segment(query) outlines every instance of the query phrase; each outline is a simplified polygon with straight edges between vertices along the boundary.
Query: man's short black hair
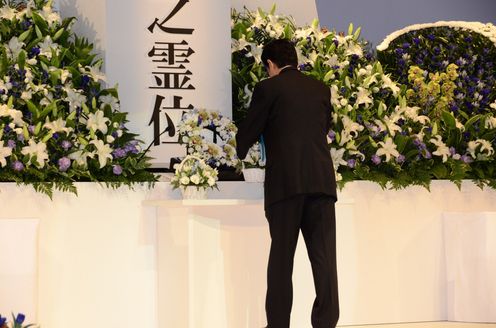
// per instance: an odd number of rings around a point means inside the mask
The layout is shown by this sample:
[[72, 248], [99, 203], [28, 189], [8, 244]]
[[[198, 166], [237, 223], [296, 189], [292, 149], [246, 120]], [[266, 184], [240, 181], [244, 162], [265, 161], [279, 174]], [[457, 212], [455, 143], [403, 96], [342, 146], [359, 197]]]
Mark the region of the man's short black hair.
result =
[[277, 39], [270, 42], [264, 46], [261, 59], [263, 63], [267, 68], [269, 59], [274, 63], [280, 68], [282, 68], [288, 65], [295, 67], [297, 66], [298, 62], [297, 54], [294, 46], [289, 40], [285, 39]]

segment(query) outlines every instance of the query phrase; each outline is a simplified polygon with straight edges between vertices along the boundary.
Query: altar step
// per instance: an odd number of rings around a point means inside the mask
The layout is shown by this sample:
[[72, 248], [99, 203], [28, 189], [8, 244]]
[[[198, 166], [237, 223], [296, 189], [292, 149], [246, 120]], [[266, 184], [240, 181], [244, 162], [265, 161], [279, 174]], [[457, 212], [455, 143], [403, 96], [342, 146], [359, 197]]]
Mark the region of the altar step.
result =
[[446, 322], [430, 322], [410, 323], [392, 324], [372, 325], [350, 326], [339, 326], [337, 327], [350, 328], [496, 328], [496, 323], [476, 323], [454, 322]]

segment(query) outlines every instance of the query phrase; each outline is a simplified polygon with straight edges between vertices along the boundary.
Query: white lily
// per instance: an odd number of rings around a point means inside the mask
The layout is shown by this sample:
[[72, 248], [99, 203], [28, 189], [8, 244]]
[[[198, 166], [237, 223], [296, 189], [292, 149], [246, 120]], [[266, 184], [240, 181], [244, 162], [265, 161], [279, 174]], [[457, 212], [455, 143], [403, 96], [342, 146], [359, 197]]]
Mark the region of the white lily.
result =
[[383, 131], [389, 131], [390, 135], [394, 137], [396, 133], [396, 131], [400, 132], [401, 128], [396, 124], [396, 117], [390, 117], [386, 115], [386, 116], [383, 117], [382, 121], [377, 119], [374, 121], [379, 128]]
[[54, 23], [59, 23], [61, 20], [61, 18], [59, 14], [53, 11], [51, 5], [46, 5], [43, 7], [43, 11], [40, 13], [42, 17], [46, 20], [49, 25], [51, 25]]
[[486, 118], [485, 123], [485, 128], [488, 129], [492, 129], [496, 128], [496, 118], [494, 116], [490, 116]]
[[80, 149], [68, 155], [69, 158], [75, 161], [79, 166], [83, 166], [83, 167], [87, 166], [87, 158], [94, 158], [94, 154], [95, 153], [86, 151], [82, 145]]
[[331, 148], [331, 150], [330, 150], [334, 168], [336, 170], [336, 172], [340, 165], [347, 165], [347, 163], [343, 158], [344, 154], [346, 150], [345, 148], [335, 149], [337, 148]]
[[392, 91], [394, 96], [395, 96], [399, 93], [400, 89], [397, 84], [393, 81], [391, 79], [388, 75], [382, 75], [383, 87], [388, 88]]
[[24, 125], [25, 123], [23, 120], [23, 115], [22, 111], [16, 110], [12, 108], [5, 104], [0, 104], [0, 117], [10, 117], [15, 125], [20, 126]]
[[442, 138], [440, 135], [436, 135], [435, 138], [430, 138], [430, 142], [436, 146], [437, 146], [437, 150], [432, 153], [434, 155], [442, 157], [442, 161], [445, 162], [447, 161], [448, 157], [452, 156], [449, 149], [446, 145], [442, 140]]
[[358, 87], [358, 92], [356, 96], [357, 97], [355, 105], [365, 104], [365, 105], [374, 103], [373, 102], [373, 99], [369, 96], [371, 95], [369, 91], [367, 89], [360, 87]]
[[98, 157], [100, 168], [102, 168], [106, 165], [107, 161], [107, 159], [112, 159], [112, 149], [109, 144], [105, 144], [102, 140], [98, 139], [97, 140], [93, 140], [89, 143], [95, 145], [96, 149], [96, 153], [95, 153]]
[[63, 99], [68, 102], [70, 107], [70, 111], [72, 111], [78, 108], [82, 107], [82, 104], [85, 103], [87, 98], [77, 90], [75, 90], [69, 87], [64, 88], [67, 94], [67, 97]]
[[95, 132], [99, 130], [103, 133], [106, 134], [108, 129], [107, 123], [111, 120], [106, 117], [105, 116], [103, 110], [99, 110], [94, 113], [92, 113], [88, 114], [88, 118], [86, 122], [86, 125], [88, 129], [89, 130], [93, 129]]
[[52, 132], [54, 133], [59, 132], [64, 132], [68, 133], [74, 130], [72, 129], [74, 128], [66, 127], [66, 121], [61, 118], [58, 118], [58, 119], [54, 121], [50, 121], [47, 116], [45, 124], [44, 123], [43, 127], [48, 129]]
[[101, 103], [101, 108], [109, 104], [112, 110], [113, 111], [118, 111], [120, 108], [120, 104], [118, 99], [113, 96], [109, 94], [109, 95], [100, 96], [99, 99], [99, 100]]
[[481, 153], [486, 152], [485, 156], [486, 155], [489, 156], [493, 154], [494, 154], [494, 150], [490, 142], [484, 139], [477, 139], [477, 140], [469, 142], [467, 150], [474, 159], [476, 159], [477, 158], [476, 153], [476, 149], [480, 146], [479, 152]]
[[246, 57], [253, 57], [256, 63], [259, 64], [262, 62], [261, 57], [263, 50], [263, 46], [255, 43], [250, 43], [250, 45], [251, 51], [246, 54]]
[[38, 46], [40, 47], [40, 55], [46, 56], [49, 60], [52, 58], [52, 49], [56, 51], [57, 54], [60, 50], [59, 51], [59, 46], [57, 43], [53, 42], [50, 36], [46, 36], [43, 42], [40, 42]]
[[0, 7], [0, 17], [1, 19], [12, 20], [17, 17], [17, 10], [8, 5], [7, 5]]
[[43, 142], [41, 140], [38, 144], [34, 139], [30, 139], [28, 142], [29, 145], [22, 148], [21, 152], [23, 155], [36, 156], [36, 160], [40, 168], [44, 168], [45, 162], [49, 158], [47, 150], [47, 145]]
[[8, 55], [12, 58], [16, 59], [23, 48], [25, 44], [23, 43], [25, 42], [20, 42], [18, 38], [16, 37], [14, 37], [10, 39], [7, 49], [8, 49]]
[[100, 65], [90, 66], [85, 66], [84, 68], [80, 68], [80, 71], [88, 75], [92, 78], [94, 82], [102, 81], [106, 81], [106, 75], [102, 72], [100, 70]]
[[393, 157], [397, 158], [400, 154], [397, 150], [397, 145], [393, 142], [392, 138], [388, 137], [389, 138], [386, 138], [384, 142], [378, 142], [378, 143], [381, 147], [376, 151], [376, 155], [379, 156], [383, 156], [383, 154], [386, 158], [386, 162], [390, 161], [391, 157]]
[[6, 161], [6, 157], [10, 156], [12, 153], [12, 149], [9, 147], [4, 147], [0, 142], [0, 163], [1, 167], [5, 167], [7, 163]]

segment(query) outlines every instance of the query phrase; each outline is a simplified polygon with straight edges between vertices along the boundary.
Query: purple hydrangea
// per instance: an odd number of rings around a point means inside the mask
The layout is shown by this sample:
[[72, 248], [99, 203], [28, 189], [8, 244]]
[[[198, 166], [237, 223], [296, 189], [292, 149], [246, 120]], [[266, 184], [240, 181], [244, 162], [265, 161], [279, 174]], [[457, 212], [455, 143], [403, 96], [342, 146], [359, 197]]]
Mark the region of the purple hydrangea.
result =
[[12, 149], [14, 149], [16, 146], [16, 142], [14, 140], [10, 139], [7, 142], [7, 146]]
[[12, 165], [12, 169], [15, 171], [19, 172], [24, 170], [24, 164], [22, 162], [18, 161], [14, 161], [11, 165]]
[[116, 175], [121, 175], [123, 171], [122, 167], [119, 165], [114, 165], [113, 168], [113, 173]]
[[396, 162], [399, 164], [400, 164], [404, 163], [406, 158], [405, 157], [405, 156], [401, 154], [396, 158]]
[[330, 137], [331, 142], [333, 142], [335, 140], [336, 134], [333, 130], [330, 130], [328, 134], [329, 139]]
[[125, 157], [127, 152], [126, 151], [125, 149], [121, 148], [116, 148], [112, 153], [113, 157], [116, 158], [116, 159]]
[[473, 161], [472, 157], [468, 155], [462, 155], [461, 158], [462, 161], [467, 164], [472, 163]]
[[353, 168], [355, 168], [356, 164], [356, 160], [354, 159], [349, 159], [347, 162], [348, 167]]
[[61, 143], [61, 147], [66, 151], [70, 149], [72, 147], [72, 143], [71, 142], [67, 140], [63, 140]]
[[69, 168], [71, 164], [71, 160], [70, 159], [66, 157], [63, 157], [58, 160], [59, 171], [66, 172]]
[[372, 155], [371, 159], [374, 164], [379, 165], [381, 163], [381, 159], [378, 155], [374, 154], [375, 155]]

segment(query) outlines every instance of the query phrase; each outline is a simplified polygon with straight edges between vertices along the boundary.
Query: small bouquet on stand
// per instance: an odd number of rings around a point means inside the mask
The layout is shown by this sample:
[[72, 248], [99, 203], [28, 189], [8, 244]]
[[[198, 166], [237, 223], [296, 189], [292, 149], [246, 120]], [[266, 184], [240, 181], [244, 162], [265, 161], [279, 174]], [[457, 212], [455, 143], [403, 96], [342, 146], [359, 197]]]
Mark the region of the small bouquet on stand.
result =
[[260, 141], [254, 144], [249, 150], [246, 158], [242, 160], [242, 170], [244, 178], [246, 182], [263, 182], [265, 178], [265, 167], [266, 163], [265, 152], [265, 147], [263, 137], [261, 137]]
[[174, 189], [180, 188], [182, 193], [183, 199], [207, 199], [207, 188], [217, 188], [218, 173], [217, 169], [211, 167], [205, 163], [205, 161], [198, 157], [193, 155], [187, 155], [180, 164], [176, 164], [174, 177], [171, 179], [171, 183]]

